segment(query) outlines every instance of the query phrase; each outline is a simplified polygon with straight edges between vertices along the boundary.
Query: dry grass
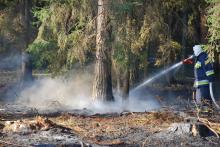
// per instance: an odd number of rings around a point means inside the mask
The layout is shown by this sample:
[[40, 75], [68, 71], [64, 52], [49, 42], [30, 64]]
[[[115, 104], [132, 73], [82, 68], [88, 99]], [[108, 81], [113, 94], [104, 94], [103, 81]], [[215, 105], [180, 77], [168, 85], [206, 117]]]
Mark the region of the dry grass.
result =
[[[16, 121], [9, 121], [5, 122], [4, 131], [7, 132], [12, 132], [32, 133], [36, 131], [47, 130], [54, 127], [69, 128], [73, 133], [78, 135], [81, 139], [89, 143], [97, 144], [102, 145], [108, 145], [131, 144], [138, 144], [146, 139], [146, 136], [150, 136], [154, 134], [159, 132], [164, 131], [174, 123], [183, 122], [185, 119], [174, 113], [170, 111], [166, 111], [162, 112], [153, 112], [137, 113], [115, 114], [99, 114], [91, 116], [87, 116], [71, 114], [64, 114], [60, 116], [47, 119], [43, 117], [38, 117], [27, 119], [20, 120]], [[200, 117], [200, 121], [216, 133], [217, 137], [220, 132], [220, 120], [204, 117]]]
[[58, 124], [67, 127], [71, 129], [76, 133], [82, 138], [91, 142], [103, 145], [114, 144], [121, 144], [124, 142], [119, 139], [141, 131], [143, 135], [146, 134], [158, 132], [168, 127], [173, 123], [183, 121], [183, 119], [169, 112], [153, 112], [149, 113], [147, 112], [145, 113], [133, 113], [127, 114], [120, 116], [108, 116], [102, 115], [104, 116], [96, 115], [87, 117], [81, 116], [75, 116], [67, 114], [53, 119], [52, 120]]

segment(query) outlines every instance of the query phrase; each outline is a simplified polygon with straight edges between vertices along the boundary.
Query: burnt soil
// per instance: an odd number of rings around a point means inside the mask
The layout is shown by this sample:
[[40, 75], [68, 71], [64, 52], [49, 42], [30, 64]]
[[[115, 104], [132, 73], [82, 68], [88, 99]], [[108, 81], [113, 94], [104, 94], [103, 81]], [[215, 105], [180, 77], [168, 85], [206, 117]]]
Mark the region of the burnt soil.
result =
[[[220, 112], [216, 110], [212, 113], [206, 114], [197, 113], [195, 106], [192, 101], [192, 95], [191, 84], [187, 85], [186, 84], [180, 85], [176, 84], [171, 86], [151, 85], [151, 87], [145, 87], [141, 93], [151, 93], [160, 103], [162, 107], [159, 109], [146, 112], [128, 112], [116, 113], [96, 114], [90, 110], [85, 109], [77, 110], [62, 111], [62, 109], [58, 109], [50, 105], [51, 109], [40, 111], [35, 108], [27, 107], [22, 104], [7, 102], [0, 102], [0, 146], [10, 147], [19, 146], [23, 147], [26, 146], [49, 147], [62, 146], [118, 146], [157, 146], [166, 146], [170, 147], [175, 146], [193, 146], [197, 147], [204, 146], [210, 147], [213, 146], [220, 147], [220, 139], [218, 138], [220, 134]], [[0, 100], [4, 99], [4, 95], [10, 88], [13, 83], [9, 84], [3, 81], [4, 82], [0, 82]], [[5, 73], [3, 75], [9, 75], [11, 74]]]
[[[220, 132], [220, 114], [216, 112], [212, 114], [200, 114], [198, 119], [197, 114], [194, 110], [176, 111], [164, 107], [157, 111], [136, 113], [131, 112], [100, 114], [93, 114], [89, 113], [89, 110], [73, 110], [69, 112], [56, 111], [52, 112], [41, 112], [41, 114], [35, 109], [15, 104], [1, 104], [0, 117], [1, 121], [0, 126], [1, 130], [0, 141], [1, 146], [38, 146], [42, 147], [61, 146], [216, 146], [216, 147], [220, 145], [220, 140], [218, 136]], [[204, 130], [199, 129], [202, 125]]]

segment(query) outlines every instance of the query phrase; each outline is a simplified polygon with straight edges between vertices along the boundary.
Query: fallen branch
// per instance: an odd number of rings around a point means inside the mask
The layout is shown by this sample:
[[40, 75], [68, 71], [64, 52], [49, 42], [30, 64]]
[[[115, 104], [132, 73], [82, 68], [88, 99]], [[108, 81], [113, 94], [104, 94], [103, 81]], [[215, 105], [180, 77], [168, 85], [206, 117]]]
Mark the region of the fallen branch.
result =
[[208, 121], [208, 119], [200, 118], [199, 119], [200, 123], [201, 122], [209, 129], [215, 134], [218, 139], [219, 137], [219, 133], [214, 130], [211, 126], [212, 125], [211, 122]]

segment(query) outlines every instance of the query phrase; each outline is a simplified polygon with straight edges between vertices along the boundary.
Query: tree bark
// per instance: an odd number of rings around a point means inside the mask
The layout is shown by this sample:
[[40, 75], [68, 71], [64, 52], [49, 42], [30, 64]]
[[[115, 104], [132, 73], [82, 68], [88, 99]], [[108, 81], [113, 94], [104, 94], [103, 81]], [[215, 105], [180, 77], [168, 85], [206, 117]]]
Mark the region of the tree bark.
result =
[[206, 25], [207, 20], [206, 16], [206, 12], [205, 9], [202, 9], [200, 13], [200, 27], [201, 39], [201, 43], [203, 44], [205, 44], [209, 41], [207, 39], [208, 29]]
[[[144, 70], [143, 68], [144, 72], [144, 78], [145, 80], [148, 76], [149, 71], [148, 70], [148, 60], [147, 62], [148, 58], [148, 53], [144, 62]], [[148, 52], [148, 50], [145, 51]]]
[[98, 9], [97, 26], [96, 45], [96, 57], [95, 74], [93, 86], [93, 96], [92, 96], [94, 100], [96, 99], [104, 101], [112, 101], [114, 100], [113, 96], [112, 87], [111, 66], [111, 48], [109, 43], [108, 42], [110, 38], [111, 32], [108, 17], [107, 7], [108, 8], [107, 4], [108, 0], [98, 0]]
[[129, 84], [130, 78], [130, 73], [129, 69], [125, 69], [127, 70], [125, 71], [122, 85], [122, 97], [125, 101], [127, 99], [129, 95], [130, 83]]
[[206, 38], [208, 31], [207, 27], [205, 26], [206, 22], [206, 18], [207, 19], [205, 15], [205, 8], [203, 5], [202, 8], [196, 7], [197, 18], [195, 23], [195, 27], [197, 31], [196, 34], [197, 32], [196, 37], [197, 43], [202, 44], [206, 44], [207, 42], [207, 38]]
[[22, 51], [22, 82], [28, 82], [33, 80], [32, 71], [32, 66], [30, 53], [29, 55], [26, 51], [30, 42], [31, 34], [31, 29], [30, 25], [31, 19], [30, 11], [31, 7], [31, 1], [29, 0], [23, 0], [23, 6], [24, 10], [23, 14], [24, 34], [24, 47]]
[[[188, 24], [188, 10], [184, 10], [183, 13], [183, 22], [182, 37], [182, 45], [183, 49], [182, 50], [182, 54], [181, 58], [182, 60], [185, 59], [187, 50], [187, 38]], [[182, 66], [182, 76], [183, 78], [186, 74], [185, 66]]]
[[131, 62], [133, 62], [131, 64], [133, 65], [130, 70], [130, 80], [129, 84], [130, 82], [130, 87], [133, 88], [137, 85], [138, 82], [139, 84], [139, 78], [140, 80], [139, 74], [139, 70], [138, 66], [140, 61], [135, 57], [134, 56]]
[[[215, 75], [219, 75], [220, 73], [220, 52], [218, 53], [218, 57], [217, 70], [217, 74]], [[219, 81], [220, 80], [220, 76], [218, 76]]]
[[117, 92], [121, 98], [122, 97], [125, 101], [127, 99], [129, 95], [130, 85], [130, 70], [127, 68], [123, 70], [121, 69], [116, 69], [114, 70], [118, 70], [116, 76], [116, 88]]

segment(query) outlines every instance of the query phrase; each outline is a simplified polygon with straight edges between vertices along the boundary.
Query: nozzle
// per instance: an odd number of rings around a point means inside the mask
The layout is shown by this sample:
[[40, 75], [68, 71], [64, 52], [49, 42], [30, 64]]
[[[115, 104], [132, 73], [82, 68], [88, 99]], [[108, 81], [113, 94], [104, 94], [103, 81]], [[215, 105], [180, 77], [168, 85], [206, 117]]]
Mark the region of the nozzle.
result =
[[193, 59], [194, 57], [194, 55], [192, 55], [188, 58], [186, 59]]
[[186, 59], [185, 59], [182, 61], [184, 65], [185, 64], [192, 64], [193, 63], [192, 59], [194, 58], [194, 55], [191, 55], [191, 56]]

